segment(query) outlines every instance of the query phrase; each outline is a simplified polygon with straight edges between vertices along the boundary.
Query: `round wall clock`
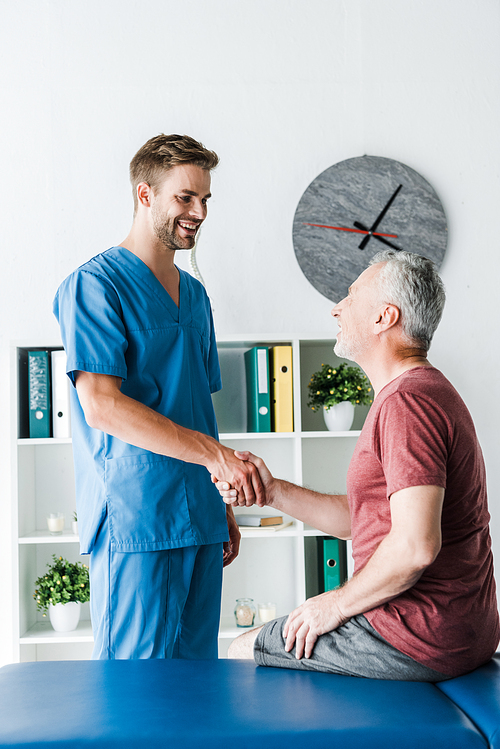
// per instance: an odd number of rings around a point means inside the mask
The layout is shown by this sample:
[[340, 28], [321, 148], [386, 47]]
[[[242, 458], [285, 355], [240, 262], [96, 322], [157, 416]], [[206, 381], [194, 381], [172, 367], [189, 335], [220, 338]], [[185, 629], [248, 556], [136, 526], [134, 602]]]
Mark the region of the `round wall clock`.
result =
[[296, 209], [293, 226], [293, 241], [296, 258], [306, 278], [321, 294], [336, 303], [345, 297], [351, 284], [368, 265], [374, 254], [384, 249], [405, 250], [423, 255], [434, 261], [439, 269], [446, 250], [448, 236], [445, 212], [438, 196], [430, 184], [411, 168], [397, 161], [383, 157], [363, 156], [340, 162], [330, 167], [316, 177], [303, 194]]

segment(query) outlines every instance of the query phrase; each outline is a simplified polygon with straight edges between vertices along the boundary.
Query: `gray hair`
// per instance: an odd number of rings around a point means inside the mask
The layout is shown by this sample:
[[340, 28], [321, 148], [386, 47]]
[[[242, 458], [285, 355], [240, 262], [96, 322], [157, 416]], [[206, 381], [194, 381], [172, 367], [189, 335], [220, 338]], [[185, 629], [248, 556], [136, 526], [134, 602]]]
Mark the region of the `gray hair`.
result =
[[433, 335], [441, 319], [445, 301], [445, 288], [434, 263], [427, 258], [410, 252], [386, 250], [378, 253], [370, 260], [370, 265], [385, 263], [378, 276], [379, 289], [386, 302], [393, 304], [400, 310], [403, 334], [420, 348], [429, 349]]

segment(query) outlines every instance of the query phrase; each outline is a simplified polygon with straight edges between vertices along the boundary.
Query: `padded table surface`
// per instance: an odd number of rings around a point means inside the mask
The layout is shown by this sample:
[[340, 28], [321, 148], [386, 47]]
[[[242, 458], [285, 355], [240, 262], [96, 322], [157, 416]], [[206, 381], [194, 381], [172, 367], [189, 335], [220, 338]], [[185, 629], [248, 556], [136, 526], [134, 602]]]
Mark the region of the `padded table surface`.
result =
[[489, 663], [466, 675], [452, 680], [440, 683], [439, 688], [451, 699], [466, 712], [473, 717], [475, 723], [488, 740], [492, 749], [500, 749], [500, 657], [498, 653]]
[[156, 747], [266, 749], [366, 748], [406, 747], [410, 749], [464, 749], [487, 746], [485, 740], [463, 711], [431, 684], [377, 681], [325, 674], [258, 667], [252, 662], [228, 660], [210, 661], [136, 660], [132, 661], [70, 661], [15, 664], [0, 669], [0, 746], [29, 748], [96, 747], [103, 749], [137, 747], [152, 749]]

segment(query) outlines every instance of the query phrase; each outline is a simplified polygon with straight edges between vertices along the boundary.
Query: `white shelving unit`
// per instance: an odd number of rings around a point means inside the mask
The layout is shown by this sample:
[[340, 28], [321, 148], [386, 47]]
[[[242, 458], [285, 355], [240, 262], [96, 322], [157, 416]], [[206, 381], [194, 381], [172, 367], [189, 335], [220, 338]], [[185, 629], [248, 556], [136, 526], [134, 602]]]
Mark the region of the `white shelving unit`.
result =
[[[222, 441], [232, 449], [249, 450], [263, 458], [274, 475], [322, 491], [345, 493], [346, 472], [367, 408], [358, 408], [352, 432], [332, 433], [327, 431], [320, 413], [315, 413], [307, 407], [307, 383], [312, 373], [327, 361], [333, 364], [339, 361], [333, 353], [333, 340], [282, 338], [278, 340], [258, 335], [220, 339], [218, 343], [224, 389], [213, 397]], [[18, 402], [18, 348], [61, 348], [59, 343], [49, 346], [32, 343], [12, 345], [12, 437], [14, 585], [14, 627], [13, 659], [22, 661], [89, 658], [92, 650], [92, 636], [88, 603], [84, 605], [80, 624], [74, 632], [62, 634], [53, 631], [50, 623], [37, 612], [33, 596], [34, 582], [45, 570], [53, 554], [88, 564], [88, 557], [79, 555], [78, 538], [70, 529], [75, 500], [71, 439], [30, 439], [19, 436]], [[304, 537], [322, 534], [295, 520], [281, 531], [243, 530], [240, 556], [225, 571], [221, 614], [220, 655], [224, 656], [230, 641], [244, 630], [236, 626], [233, 614], [236, 598], [251, 597], [255, 603], [271, 601], [276, 603], [278, 616], [286, 614], [305, 599]], [[294, 431], [290, 433], [247, 433], [244, 352], [253, 345], [271, 345], [288, 344], [293, 346], [294, 401]], [[46, 529], [46, 515], [51, 512], [64, 512], [67, 527], [61, 536], [51, 536]]]
[[[307, 385], [312, 374], [326, 361], [333, 364], [341, 362], [333, 352], [334, 340], [282, 338], [274, 339], [257, 335], [218, 340], [223, 386], [223, 390], [214, 397], [221, 442], [235, 449], [248, 450], [263, 458], [274, 475], [319, 491], [345, 493], [346, 471], [368, 408], [358, 407], [352, 432], [327, 432], [322, 415], [307, 408]], [[251, 597], [255, 603], [270, 601], [276, 602], [278, 616], [284, 615], [305, 600], [304, 537], [321, 533], [294, 519], [292, 525], [274, 533], [263, 530], [243, 531], [240, 555], [224, 572], [220, 643], [220, 654], [224, 655], [231, 640], [244, 630], [235, 626], [233, 611], [237, 597]], [[246, 392], [244, 352], [254, 345], [272, 346], [281, 344], [293, 346], [294, 405], [294, 431], [290, 433], [246, 433]], [[236, 512], [256, 512], [250, 508]]]

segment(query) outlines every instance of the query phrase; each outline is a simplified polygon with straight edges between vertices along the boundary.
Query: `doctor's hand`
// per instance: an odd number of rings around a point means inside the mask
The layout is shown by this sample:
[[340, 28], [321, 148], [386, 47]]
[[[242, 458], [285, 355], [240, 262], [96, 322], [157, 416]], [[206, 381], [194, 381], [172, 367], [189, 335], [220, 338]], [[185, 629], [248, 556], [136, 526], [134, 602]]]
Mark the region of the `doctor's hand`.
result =
[[231, 507], [226, 505], [226, 515], [229, 534], [229, 541], [223, 543], [223, 567], [228, 566], [238, 556], [241, 538], [241, 533], [238, 526]]
[[321, 635], [336, 629], [347, 621], [348, 617], [343, 616], [338, 604], [338, 598], [337, 591], [329, 591], [320, 595], [307, 600], [290, 614], [284, 626], [283, 633], [285, 641], [285, 651], [290, 652], [295, 645], [297, 659], [310, 657], [317, 639]]
[[[260, 506], [272, 506], [272, 488], [275, 480], [263, 460], [249, 452], [235, 451], [234, 455], [240, 460], [253, 465], [257, 470], [265, 492], [265, 500], [263, 503], [255, 502]], [[219, 480], [212, 475], [212, 481], [214, 482], [225, 503], [234, 507], [243, 506], [250, 506], [248, 499], [237, 487], [226, 481]]]

